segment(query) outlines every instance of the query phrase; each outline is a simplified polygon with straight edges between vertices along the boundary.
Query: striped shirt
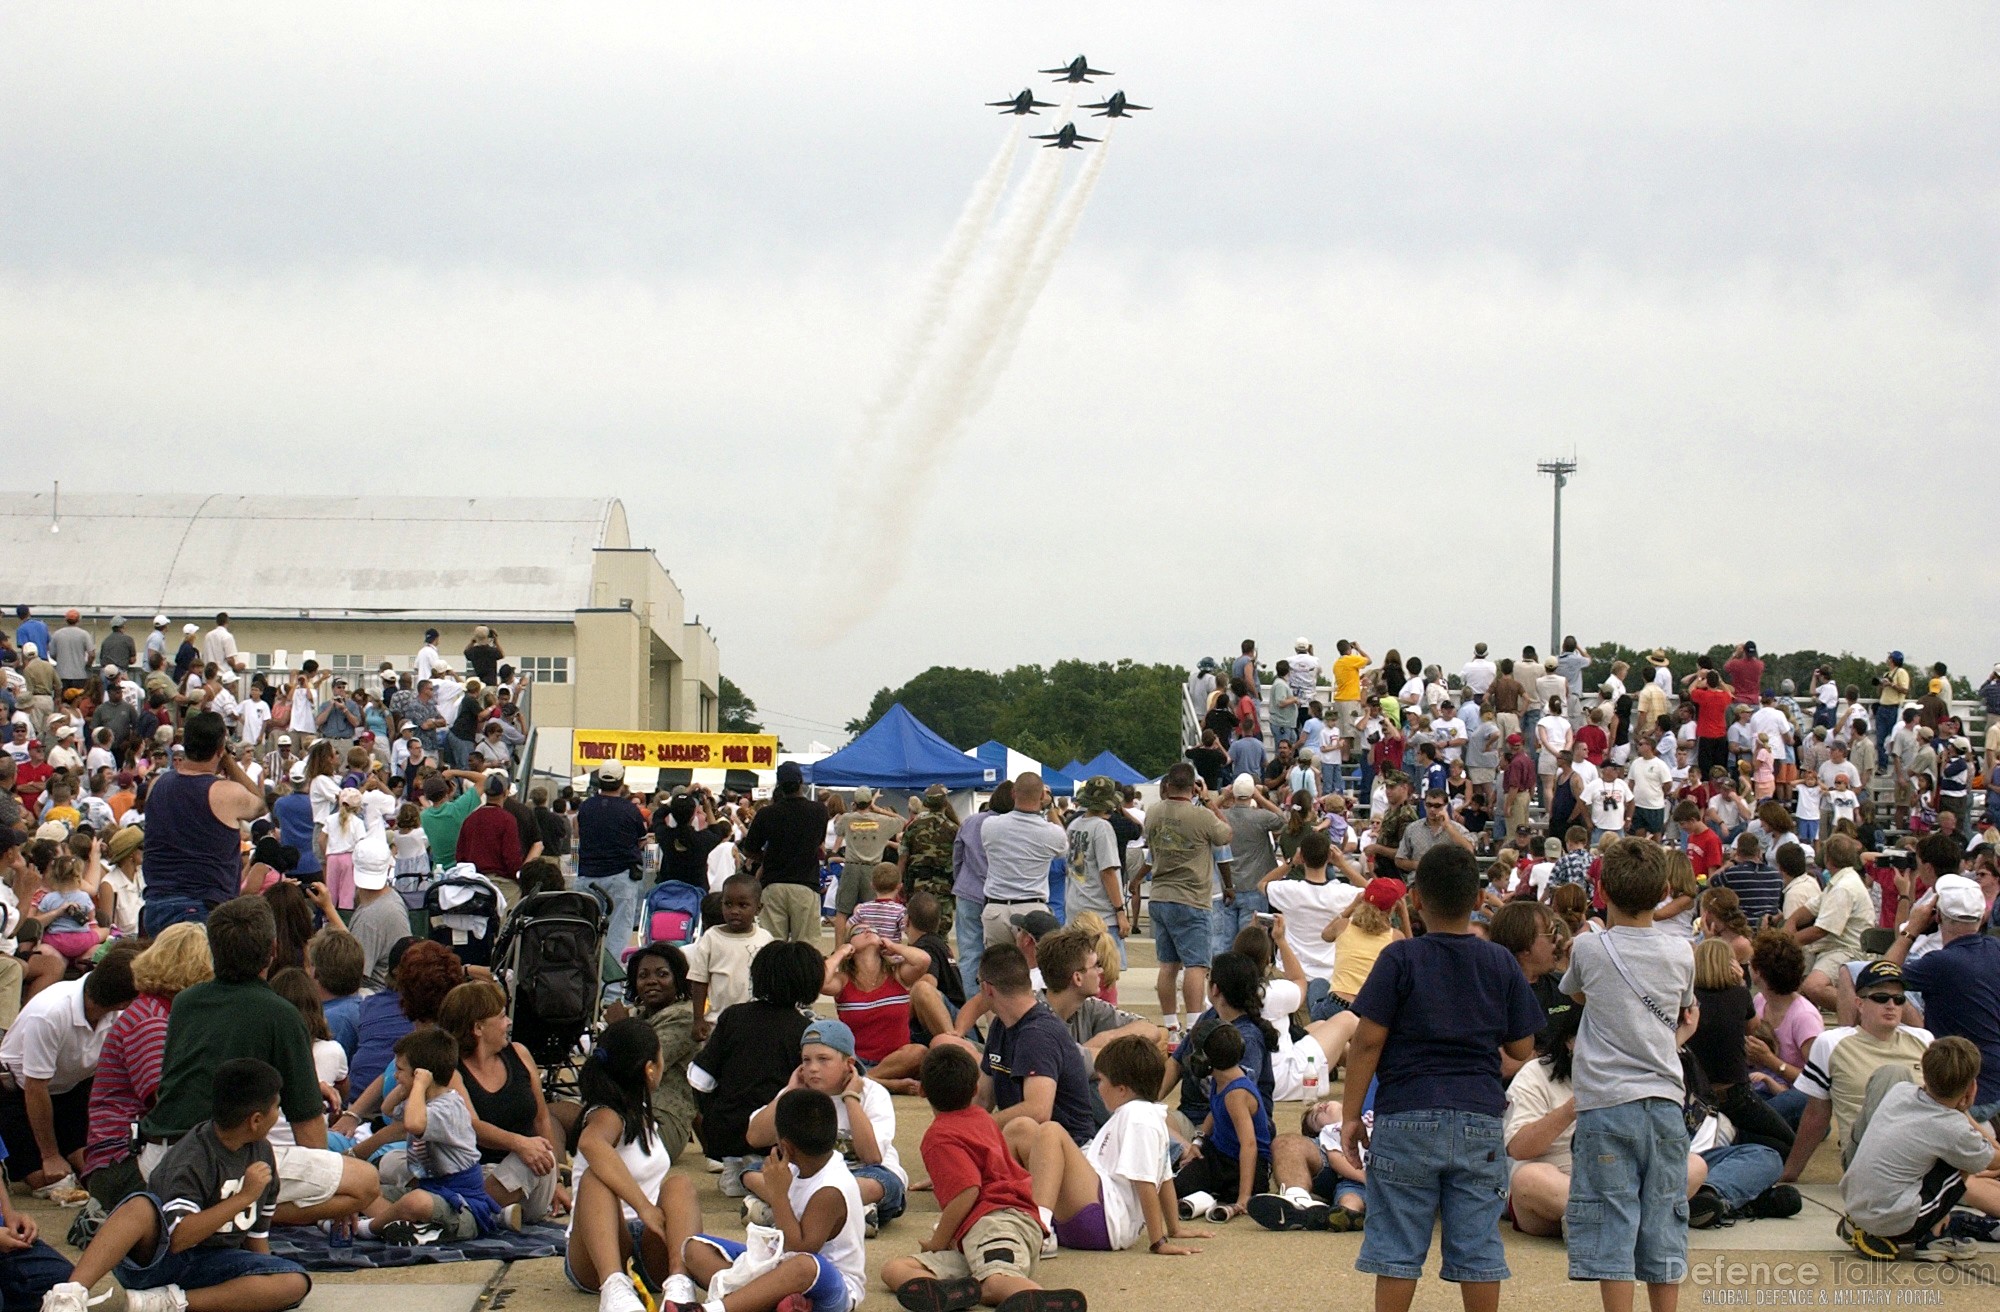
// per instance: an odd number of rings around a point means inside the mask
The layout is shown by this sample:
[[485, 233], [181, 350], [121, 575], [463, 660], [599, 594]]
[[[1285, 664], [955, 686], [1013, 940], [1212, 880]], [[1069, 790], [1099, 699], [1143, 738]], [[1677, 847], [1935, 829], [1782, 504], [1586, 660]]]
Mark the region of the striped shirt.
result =
[[1754, 929], [1767, 918], [1780, 913], [1784, 895], [1784, 876], [1778, 869], [1761, 862], [1746, 862], [1733, 865], [1711, 876], [1708, 887], [1727, 887], [1737, 894], [1743, 913]]
[[132, 1125], [151, 1108], [160, 1085], [171, 1003], [158, 994], [142, 993], [118, 1015], [106, 1034], [90, 1095], [85, 1163], [86, 1173], [122, 1160], [129, 1155]]
[[902, 902], [893, 898], [869, 900], [857, 905], [849, 918], [853, 928], [866, 928], [891, 944], [901, 943], [907, 923], [907, 912]]

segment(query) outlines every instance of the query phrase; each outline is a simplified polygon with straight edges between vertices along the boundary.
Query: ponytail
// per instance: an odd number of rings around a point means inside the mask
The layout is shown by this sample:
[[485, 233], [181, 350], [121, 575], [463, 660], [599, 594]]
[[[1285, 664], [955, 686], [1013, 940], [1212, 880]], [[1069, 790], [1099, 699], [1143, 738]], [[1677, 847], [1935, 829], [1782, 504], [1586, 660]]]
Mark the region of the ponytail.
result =
[[1215, 957], [1211, 964], [1210, 984], [1230, 1006], [1252, 1019], [1264, 1039], [1267, 1052], [1276, 1052], [1279, 1041], [1277, 1031], [1263, 1016], [1264, 986], [1259, 969], [1252, 957], [1232, 950]]
[[619, 1113], [622, 1125], [622, 1142], [638, 1142], [650, 1152], [654, 1133], [650, 1090], [645, 1075], [646, 1064], [657, 1060], [660, 1052], [657, 1034], [650, 1023], [633, 1016], [605, 1028], [579, 1074], [579, 1090], [586, 1108], [604, 1107]]

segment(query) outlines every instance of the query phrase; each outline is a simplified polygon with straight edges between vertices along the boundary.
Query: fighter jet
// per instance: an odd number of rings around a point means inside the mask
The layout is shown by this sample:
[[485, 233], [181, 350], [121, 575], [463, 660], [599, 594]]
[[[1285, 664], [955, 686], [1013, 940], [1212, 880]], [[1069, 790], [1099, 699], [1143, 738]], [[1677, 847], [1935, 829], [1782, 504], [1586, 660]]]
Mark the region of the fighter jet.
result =
[[1056, 133], [1034, 135], [1031, 139], [1046, 141], [1050, 144], [1043, 148], [1080, 149], [1081, 142], [1096, 142], [1101, 139], [1087, 137], [1078, 133], [1073, 123], [1065, 123]]
[[1128, 102], [1125, 93], [1117, 91], [1107, 101], [1086, 105], [1082, 108], [1101, 111], [1093, 116], [1102, 117], [1129, 117], [1132, 111], [1150, 111], [1151, 107], [1137, 105]]
[[1036, 114], [1039, 108], [1052, 107], [1054, 102], [1044, 102], [1034, 99], [1030, 89], [1023, 89], [1016, 97], [998, 102], [986, 102], [988, 106], [1002, 109], [1002, 113], [1018, 115]]
[[1056, 75], [1056, 80], [1077, 83], [1089, 82], [1093, 76], [1114, 76], [1111, 72], [1088, 67], [1086, 56], [1080, 55], [1063, 67], [1039, 70], [1041, 73]]

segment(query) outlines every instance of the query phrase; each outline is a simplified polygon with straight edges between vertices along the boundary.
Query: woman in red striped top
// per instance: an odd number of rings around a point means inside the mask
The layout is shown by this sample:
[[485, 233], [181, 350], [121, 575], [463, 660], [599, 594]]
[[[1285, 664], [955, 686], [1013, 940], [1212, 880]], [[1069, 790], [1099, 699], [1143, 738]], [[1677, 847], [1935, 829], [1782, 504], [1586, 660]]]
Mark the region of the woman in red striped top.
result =
[[833, 997], [839, 1018], [848, 1025], [855, 1038], [855, 1053], [866, 1073], [893, 1092], [914, 1095], [922, 1091], [916, 1077], [928, 1047], [912, 1041], [911, 1014], [933, 1034], [951, 1032], [950, 1013], [929, 973], [930, 956], [918, 948], [888, 942], [864, 927], [828, 959], [821, 993]]
[[213, 963], [203, 925], [183, 922], [166, 928], [131, 964], [139, 996], [121, 1012], [106, 1034], [88, 1105], [88, 1140], [85, 1151], [85, 1175], [131, 1156], [131, 1126], [153, 1108], [158, 1093], [172, 999], [181, 991], [213, 977]]

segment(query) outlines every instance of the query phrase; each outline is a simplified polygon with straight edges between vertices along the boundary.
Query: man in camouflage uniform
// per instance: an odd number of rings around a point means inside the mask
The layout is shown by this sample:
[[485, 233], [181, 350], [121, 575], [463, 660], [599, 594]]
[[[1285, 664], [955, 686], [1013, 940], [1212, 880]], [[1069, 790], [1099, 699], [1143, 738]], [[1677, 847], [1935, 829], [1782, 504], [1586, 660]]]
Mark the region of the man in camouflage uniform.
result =
[[1396, 857], [1404, 831], [1419, 818], [1411, 799], [1411, 781], [1408, 775], [1398, 770], [1390, 770], [1383, 773], [1387, 805], [1385, 813], [1376, 819], [1374, 841], [1364, 849], [1363, 855], [1371, 860], [1371, 873], [1376, 876], [1399, 877], [1403, 873], [1396, 864]]
[[901, 852], [905, 897], [916, 891], [929, 891], [937, 898], [940, 914], [940, 933], [950, 942], [956, 898], [952, 894], [952, 854], [959, 823], [949, 804], [949, 790], [942, 784], [934, 784], [923, 795], [923, 812], [910, 821], [902, 837]]

